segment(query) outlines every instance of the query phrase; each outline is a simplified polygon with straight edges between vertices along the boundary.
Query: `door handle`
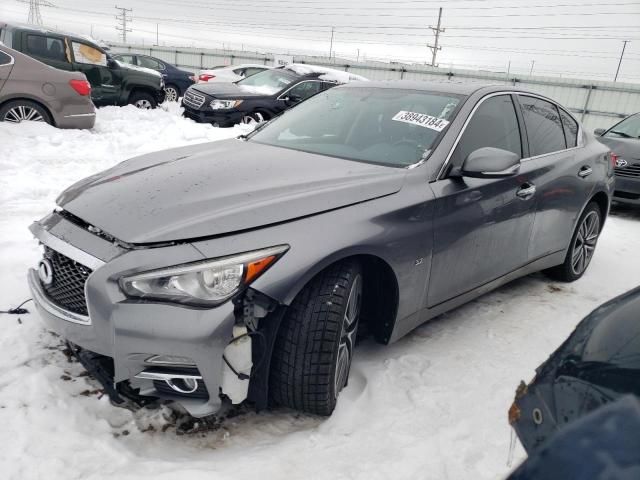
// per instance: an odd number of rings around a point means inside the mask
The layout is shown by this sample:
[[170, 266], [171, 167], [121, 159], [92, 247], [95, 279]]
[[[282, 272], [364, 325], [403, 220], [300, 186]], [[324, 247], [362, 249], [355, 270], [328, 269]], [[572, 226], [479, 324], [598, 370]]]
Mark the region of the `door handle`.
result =
[[579, 170], [578, 175], [578, 176], [582, 178], [586, 178], [587, 177], [593, 173], [593, 169], [589, 166], [584, 166]]
[[527, 183], [524, 183], [517, 192], [516, 195], [520, 198], [524, 200], [528, 199], [534, 196], [536, 189], [535, 185]]

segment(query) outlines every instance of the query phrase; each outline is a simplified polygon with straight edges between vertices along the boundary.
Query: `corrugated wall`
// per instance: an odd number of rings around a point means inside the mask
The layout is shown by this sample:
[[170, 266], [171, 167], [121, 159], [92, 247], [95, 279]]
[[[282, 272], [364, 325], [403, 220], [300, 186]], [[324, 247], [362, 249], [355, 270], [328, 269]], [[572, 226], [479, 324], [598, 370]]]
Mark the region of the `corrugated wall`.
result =
[[[533, 91], [554, 99], [569, 109], [580, 119], [587, 130], [611, 126], [625, 116], [640, 111], [640, 85], [554, 77], [518, 76], [489, 72], [457, 69], [433, 68], [429, 66], [371, 61], [354, 62], [349, 60], [293, 55], [294, 62], [322, 65], [359, 74], [373, 80], [392, 80], [443, 81], [495, 83], [513, 85]], [[182, 68], [197, 70], [222, 65], [253, 63], [272, 65], [274, 55], [241, 51], [212, 49], [161, 47], [147, 47], [138, 45], [111, 44], [112, 51], [120, 53], [130, 52], [147, 54], [159, 58]]]

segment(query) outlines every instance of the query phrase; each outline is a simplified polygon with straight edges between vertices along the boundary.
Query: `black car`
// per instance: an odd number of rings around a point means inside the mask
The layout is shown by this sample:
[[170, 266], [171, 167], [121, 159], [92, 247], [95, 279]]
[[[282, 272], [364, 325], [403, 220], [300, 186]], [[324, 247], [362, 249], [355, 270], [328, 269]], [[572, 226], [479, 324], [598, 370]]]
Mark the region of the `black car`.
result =
[[189, 88], [183, 98], [184, 115], [198, 122], [209, 123], [222, 127], [229, 127], [239, 123], [259, 123], [270, 119], [287, 109], [316, 94], [337, 85], [351, 81], [367, 81], [364, 77], [333, 69], [308, 65], [292, 64], [288, 66], [261, 72], [233, 83], [199, 83]]
[[528, 453], [536, 451], [556, 432], [604, 404], [612, 402], [629, 393], [640, 398], [640, 322], [638, 322], [640, 309], [640, 288], [637, 288], [600, 306], [582, 321], [566, 341], [537, 369], [535, 378], [529, 385], [521, 384], [516, 393], [516, 398], [509, 412], [509, 420]]
[[7, 46], [32, 57], [52, 67], [64, 70], [83, 72], [91, 85], [91, 99], [96, 106], [119, 105], [133, 104], [139, 108], [154, 108], [165, 100], [164, 83], [162, 76], [158, 73], [133, 67], [114, 60], [104, 48], [83, 36], [38, 26], [0, 23], [0, 41]]
[[177, 101], [190, 86], [194, 84], [196, 78], [194, 73], [180, 69], [175, 66], [157, 58], [146, 55], [138, 54], [114, 54], [113, 58], [121, 62], [142, 67], [151, 69], [159, 72], [163, 78], [165, 83], [166, 101]]
[[627, 117], [623, 120], [608, 129], [596, 129], [595, 133], [599, 141], [609, 147], [614, 155], [616, 163], [615, 173], [616, 177], [616, 186], [614, 194], [614, 200], [623, 203], [640, 205], [640, 112]]

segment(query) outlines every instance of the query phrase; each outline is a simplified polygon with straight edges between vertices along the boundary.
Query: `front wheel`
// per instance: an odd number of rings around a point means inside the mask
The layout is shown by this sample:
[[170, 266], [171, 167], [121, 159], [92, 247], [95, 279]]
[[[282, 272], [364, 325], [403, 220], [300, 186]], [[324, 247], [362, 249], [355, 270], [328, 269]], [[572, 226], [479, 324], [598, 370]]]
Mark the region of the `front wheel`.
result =
[[296, 297], [287, 311], [275, 341], [269, 387], [274, 403], [305, 412], [328, 416], [333, 412], [340, 392], [347, 384], [355, 343], [362, 301], [363, 277], [360, 265], [354, 261], [345, 261], [329, 267], [313, 279]]
[[601, 211], [597, 203], [591, 202], [586, 208], [576, 226], [564, 263], [546, 271], [549, 276], [557, 280], [567, 282], [572, 282], [582, 277], [591, 262], [597, 243], [600, 233], [602, 222], [602, 216]]
[[155, 109], [157, 106], [157, 102], [155, 98], [151, 94], [144, 92], [134, 92], [129, 99], [129, 103], [141, 109]]
[[253, 112], [253, 113], [242, 116], [241, 123], [243, 124], [256, 125], [268, 120], [268, 116], [260, 112]]

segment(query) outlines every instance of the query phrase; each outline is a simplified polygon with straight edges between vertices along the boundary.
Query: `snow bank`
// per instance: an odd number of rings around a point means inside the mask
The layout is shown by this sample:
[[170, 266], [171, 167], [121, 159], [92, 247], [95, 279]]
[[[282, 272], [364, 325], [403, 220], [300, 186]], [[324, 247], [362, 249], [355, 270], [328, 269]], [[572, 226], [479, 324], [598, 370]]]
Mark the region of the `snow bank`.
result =
[[321, 74], [319, 78], [329, 81], [340, 83], [348, 83], [352, 81], [368, 81], [368, 79], [362, 76], [339, 70], [320, 66], [305, 64], [288, 64], [285, 68], [293, 71], [301, 75], [307, 75], [313, 73], [317, 73]]
[[[421, 327], [394, 345], [382, 346], [366, 341], [358, 345], [349, 383], [332, 418], [324, 419], [280, 409], [260, 414], [248, 413], [226, 419], [217, 431], [192, 436], [177, 436], [167, 410], [132, 412], [111, 406], [106, 397], [99, 398], [98, 385], [84, 375], [81, 367], [64, 356], [59, 338], [44, 330], [36, 313], [18, 316], [0, 315], [0, 479], [5, 480], [65, 479], [172, 480], [256, 479], [352, 479], [375, 480], [456, 479], [493, 480], [506, 477], [510, 432], [506, 416], [519, 380], [533, 378], [534, 369], [563, 341], [582, 317], [600, 303], [640, 283], [640, 258], [636, 244], [640, 234], [640, 212], [631, 210], [608, 220], [589, 272], [575, 284], [553, 284], [540, 274], [521, 279]], [[25, 269], [36, 264], [41, 252], [26, 227], [51, 209], [56, 195], [70, 183], [129, 157], [169, 147], [221, 139], [240, 134], [240, 129], [217, 129], [180, 118], [174, 105], [170, 111], [141, 111], [131, 107], [99, 109], [96, 127], [91, 131], [64, 131], [38, 124], [18, 125], [0, 124], [0, 311], [29, 297]], [[525, 456], [519, 447], [516, 462]]]

